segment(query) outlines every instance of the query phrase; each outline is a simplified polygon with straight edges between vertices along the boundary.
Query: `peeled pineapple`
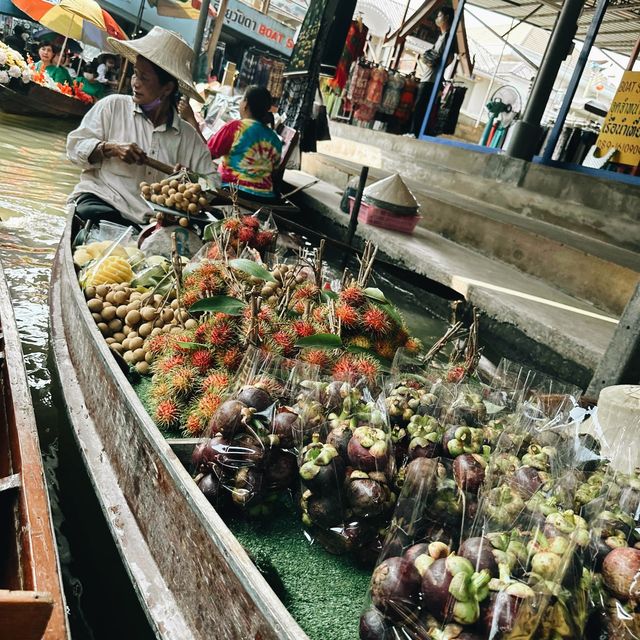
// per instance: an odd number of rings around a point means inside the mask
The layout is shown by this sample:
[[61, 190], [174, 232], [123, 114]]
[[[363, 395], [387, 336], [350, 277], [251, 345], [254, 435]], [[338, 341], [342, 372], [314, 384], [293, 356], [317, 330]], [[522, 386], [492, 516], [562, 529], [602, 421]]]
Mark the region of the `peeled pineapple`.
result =
[[[102, 241], [80, 246], [75, 250], [73, 259], [75, 264], [79, 266], [83, 266], [92, 260], [98, 259], [109, 250], [113, 243], [112, 241]], [[110, 255], [125, 258], [129, 257], [127, 252], [122, 246], [116, 246], [110, 253]]]
[[115, 255], [111, 255], [101, 261], [95, 266], [88, 269], [85, 281], [85, 286], [95, 286], [103, 284], [109, 284], [129, 282], [135, 277], [127, 259], [121, 256]]

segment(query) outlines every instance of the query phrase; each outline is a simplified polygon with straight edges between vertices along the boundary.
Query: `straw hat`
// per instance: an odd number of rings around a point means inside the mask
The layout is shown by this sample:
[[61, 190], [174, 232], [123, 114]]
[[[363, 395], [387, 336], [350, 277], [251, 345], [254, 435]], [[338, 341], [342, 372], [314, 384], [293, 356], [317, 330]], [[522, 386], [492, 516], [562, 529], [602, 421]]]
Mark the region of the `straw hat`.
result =
[[185, 41], [176, 33], [155, 25], [150, 32], [141, 38], [125, 41], [109, 37], [108, 42], [116, 53], [123, 56], [134, 64], [138, 55], [143, 56], [174, 77], [177, 81], [181, 92], [203, 103], [203, 99], [198, 93], [192, 80], [193, 51]]
[[381, 208], [400, 214], [411, 215], [415, 215], [419, 205], [417, 201], [402, 179], [400, 175], [396, 173], [372, 184], [363, 191], [363, 201]]

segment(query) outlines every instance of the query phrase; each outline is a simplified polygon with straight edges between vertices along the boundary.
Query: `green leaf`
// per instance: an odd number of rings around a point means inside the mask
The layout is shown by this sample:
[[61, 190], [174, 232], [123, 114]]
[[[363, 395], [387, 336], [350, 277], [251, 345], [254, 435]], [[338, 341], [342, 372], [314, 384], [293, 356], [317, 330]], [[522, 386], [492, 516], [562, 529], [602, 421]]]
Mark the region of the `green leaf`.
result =
[[209, 224], [204, 228], [203, 237], [203, 241], [211, 241], [215, 238], [217, 233], [220, 229], [224, 221], [220, 219], [219, 221], [213, 222]]
[[323, 290], [325, 289], [321, 290], [321, 296], [324, 302], [328, 302], [331, 300], [335, 300], [339, 299], [339, 295], [335, 292], [331, 290]]
[[276, 281], [269, 271], [254, 261], [246, 259], [236, 259], [228, 261], [230, 266], [251, 276], [258, 278], [267, 282], [276, 282]]
[[389, 302], [386, 298], [383, 293], [379, 288], [370, 287], [363, 290], [365, 295], [365, 296], [372, 300], [377, 301], [384, 304], [389, 304]]
[[178, 346], [185, 349], [193, 349], [202, 348], [207, 349], [210, 348], [206, 345], [198, 343], [190, 342], [177, 342]]
[[188, 309], [190, 313], [203, 311], [212, 312], [219, 312], [234, 316], [241, 315], [243, 311], [247, 306], [245, 302], [229, 296], [220, 295], [202, 299], [194, 304]]
[[339, 335], [327, 333], [322, 333], [300, 338], [295, 345], [301, 347], [306, 347], [326, 349], [337, 349], [343, 347], [341, 337]]

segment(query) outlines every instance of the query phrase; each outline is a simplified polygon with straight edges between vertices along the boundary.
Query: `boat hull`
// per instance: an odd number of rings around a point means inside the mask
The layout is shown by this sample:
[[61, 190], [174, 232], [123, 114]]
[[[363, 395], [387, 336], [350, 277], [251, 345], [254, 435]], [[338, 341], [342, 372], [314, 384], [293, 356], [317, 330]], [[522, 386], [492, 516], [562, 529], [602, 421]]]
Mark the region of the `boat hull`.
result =
[[69, 636], [66, 615], [66, 607], [51, 512], [32, 401], [24, 365], [24, 357], [10, 299], [9, 290], [0, 265], [0, 503], [2, 511], [0, 515], [0, 538], [3, 542], [0, 546], [0, 593], [0, 638], [43, 638], [47, 640], [67, 640]]
[[29, 116], [65, 118], [72, 118], [81, 119], [87, 112], [92, 107], [76, 99], [34, 83], [12, 83], [8, 86], [0, 84], [0, 110], [10, 114]]
[[107, 347], [92, 318], [77, 282], [71, 251], [72, 226], [70, 218], [54, 263], [50, 293], [50, 315], [53, 352], [74, 434], [95, 490], [126, 568], [153, 629], [159, 639], [273, 639], [306, 640], [306, 636], [259, 573], [240, 544], [199, 490], [147, 413]]

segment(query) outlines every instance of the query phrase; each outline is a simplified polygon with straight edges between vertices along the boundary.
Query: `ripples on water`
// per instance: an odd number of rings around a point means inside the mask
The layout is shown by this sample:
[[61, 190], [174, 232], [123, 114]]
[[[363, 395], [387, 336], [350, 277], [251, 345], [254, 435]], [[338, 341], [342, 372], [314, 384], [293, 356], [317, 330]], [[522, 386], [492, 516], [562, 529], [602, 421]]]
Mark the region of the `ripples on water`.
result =
[[72, 126], [60, 120], [41, 120], [0, 114], [0, 256], [10, 288], [17, 322], [21, 335], [29, 381], [33, 396], [59, 551], [73, 639], [150, 638], [132, 589], [128, 583], [79, 457], [48, 362], [48, 311], [47, 300], [51, 265], [65, 222], [65, 201], [78, 177], [78, 170], [67, 161], [65, 154], [65, 136]]

